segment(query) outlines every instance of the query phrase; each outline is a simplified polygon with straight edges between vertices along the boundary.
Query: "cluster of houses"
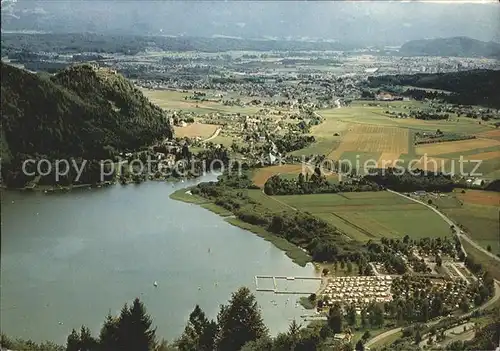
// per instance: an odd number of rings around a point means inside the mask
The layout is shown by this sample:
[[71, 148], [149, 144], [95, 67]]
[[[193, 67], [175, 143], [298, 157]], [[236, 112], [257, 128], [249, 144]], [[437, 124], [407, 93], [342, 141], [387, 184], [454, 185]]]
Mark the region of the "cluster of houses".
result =
[[323, 300], [328, 305], [332, 305], [337, 302], [342, 304], [349, 303], [349, 304], [354, 303], [358, 307], [374, 302], [387, 302], [392, 300], [391, 287], [392, 281], [392, 277], [388, 275], [381, 275], [377, 276], [358, 276], [336, 277], [330, 280], [327, 286], [322, 293]]

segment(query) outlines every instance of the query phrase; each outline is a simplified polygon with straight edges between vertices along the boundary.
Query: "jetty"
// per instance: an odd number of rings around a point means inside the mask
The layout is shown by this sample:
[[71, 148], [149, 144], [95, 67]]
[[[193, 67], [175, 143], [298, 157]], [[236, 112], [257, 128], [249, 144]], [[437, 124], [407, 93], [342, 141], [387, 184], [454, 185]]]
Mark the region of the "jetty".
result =
[[[321, 282], [321, 277], [315, 277], [295, 276], [297, 277], [291, 276], [284, 276], [262, 275], [256, 275], [255, 278], [256, 291], [268, 292], [272, 292], [276, 294], [308, 294], [314, 293], [317, 291], [307, 291], [285, 290], [279, 290], [277, 282], [278, 280], [293, 281], [308, 280], [312, 280]], [[265, 288], [259, 287], [259, 279], [268, 279], [273, 281], [273, 287]]]

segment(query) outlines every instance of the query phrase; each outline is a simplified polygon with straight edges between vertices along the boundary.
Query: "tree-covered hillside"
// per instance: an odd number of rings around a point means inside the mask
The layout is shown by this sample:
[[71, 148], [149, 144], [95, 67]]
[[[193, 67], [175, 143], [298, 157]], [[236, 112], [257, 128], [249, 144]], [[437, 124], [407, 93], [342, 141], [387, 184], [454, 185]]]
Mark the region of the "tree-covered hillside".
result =
[[171, 51], [189, 51], [212, 52], [216, 53], [230, 51], [274, 51], [345, 50], [356, 48], [360, 46], [331, 42], [316, 42], [285, 40], [263, 40], [241, 39], [221, 37], [208, 38], [198, 37], [173, 37], [159, 36], [113, 35], [82, 33], [48, 33], [44, 34], [10, 33], [2, 33], [1, 44], [3, 54], [13, 58], [17, 57], [19, 52], [23, 52], [27, 47], [32, 54], [37, 52], [68, 53], [78, 54], [82, 52], [117, 53], [132, 55], [152, 47], [162, 50]]
[[159, 139], [172, 136], [172, 129], [163, 111], [151, 103], [123, 77], [110, 71], [96, 69], [88, 65], [75, 66], [67, 69], [50, 78], [36, 75], [2, 63], [1, 68], [1, 129], [1, 155], [4, 161], [21, 154], [30, 155], [46, 155], [50, 158], [65, 157], [82, 157], [92, 159], [106, 158], [116, 150], [135, 149]]
[[498, 97], [500, 94], [500, 70], [494, 70], [479, 69], [457, 72], [429, 74], [423, 73], [407, 75], [391, 75], [368, 77], [368, 86], [372, 88], [394, 86], [411, 86], [449, 91], [453, 93], [449, 95], [445, 94], [440, 94], [439, 98], [452, 103], [467, 105], [482, 105], [496, 108], [500, 108], [500, 103]]

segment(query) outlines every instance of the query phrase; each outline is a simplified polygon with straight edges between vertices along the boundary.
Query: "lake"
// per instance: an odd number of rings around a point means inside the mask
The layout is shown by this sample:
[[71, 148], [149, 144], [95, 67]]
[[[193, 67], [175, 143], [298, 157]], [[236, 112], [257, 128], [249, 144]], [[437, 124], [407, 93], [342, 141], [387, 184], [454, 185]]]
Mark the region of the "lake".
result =
[[[181, 183], [149, 182], [138, 185], [114, 185], [106, 188], [74, 190], [68, 193], [51, 193], [2, 191], [1, 204], [1, 331], [12, 337], [30, 338], [37, 341], [50, 340], [63, 344], [71, 330], [85, 324], [96, 336], [108, 311], [117, 314], [124, 303], [139, 297], [145, 304], [157, 327], [157, 336], [171, 341], [180, 335], [195, 304], [199, 304], [209, 317], [215, 318], [220, 305], [227, 302], [232, 292], [243, 286], [249, 287], [261, 305], [264, 319], [272, 334], [286, 330], [291, 320], [300, 321], [300, 315], [311, 314], [295, 304], [299, 296], [275, 294], [255, 291], [255, 275], [315, 276], [313, 265], [301, 267], [295, 264], [281, 251], [268, 242], [251, 233], [231, 225], [215, 214], [196, 205], [176, 201], [169, 198], [169, 193], [196, 182]], [[314, 290], [320, 285], [316, 280], [301, 284], [304, 290]], [[216, 176], [207, 176], [200, 180], [214, 180]], [[158, 281], [158, 288], [153, 286], [153, 281]]]

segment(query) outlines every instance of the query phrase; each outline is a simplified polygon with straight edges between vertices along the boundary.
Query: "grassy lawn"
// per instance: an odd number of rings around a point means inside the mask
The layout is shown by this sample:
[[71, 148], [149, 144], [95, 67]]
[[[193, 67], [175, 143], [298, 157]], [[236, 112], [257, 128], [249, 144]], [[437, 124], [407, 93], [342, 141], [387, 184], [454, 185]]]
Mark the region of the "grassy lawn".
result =
[[494, 259], [488, 256], [479, 250], [475, 248], [466, 241], [465, 240], [461, 240], [463, 246], [468, 255], [473, 258], [474, 261], [481, 264], [495, 279], [500, 280], [500, 261]]
[[168, 90], [161, 90], [141, 89], [144, 95], [152, 102], [160, 107], [166, 109], [190, 111], [199, 114], [204, 114], [218, 112], [254, 114], [259, 111], [260, 107], [250, 106], [240, 107], [242, 106], [227, 106], [214, 101], [198, 101], [184, 98], [188, 96], [192, 96], [193, 92], [184, 93], [180, 91]]
[[219, 134], [218, 136], [210, 140], [212, 143], [217, 144], [221, 144], [227, 147], [230, 147], [234, 140], [235, 139], [231, 136], [227, 135], [223, 135]]
[[490, 245], [493, 253], [500, 253], [499, 225], [498, 218], [499, 215], [498, 208], [491, 206], [480, 205], [464, 203], [461, 208], [452, 208], [444, 210], [445, 213], [451, 217], [451, 218], [464, 226], [472, 239], [486, 249]]
[[[373, 350], [381, 348], [387, 345], [390, 345], [397, 340], [401, 338], [402, 338], [402, 332], [398, 332], [398, 333], [393, 334], [373, 344], [373, 345], [369, 348]], [[377, 334], [377, 335], [382, 333], [382, 331], [378, 333]]]
[[[403, 112], [408, 112], [410, 107], [426, 108], [425, 103], [413, 101], [375, 102], [380, 106], [368, 106], [368, 101], [356, 101], [349, 107], [322, 110], [318, 113], [326, 119], [322, 124], [313, 128], [311, 134], [315, 136], [316, 142], [307, 148], [293, 152], [294, 155], [329, 154], [334, 160], [339, 158], [352, 160], [360, 154], [361, 163], [368, 158], [377, 159], [377, 155], [384, 159], [388, 157], [395, 157], [399, 154], [401, 159], [415, 158], [415, 147], [412, 142], [414, 133], [423, 131], [434, 132], [438, 129], [445, 132], [463, 133], [489, 139], [479, 139], [461, 143], [470, 144], [472, 148], [458, 149], [460, 142], [454, 142], [438, 143], [442, 145], [449, 145], [451, 151], [438, 157], [444, 161], [446, 171], [450, 170], [452, 160], [455, 160], [455, 171], [458, 172], [458, 161], [461, 155], [468, 156], [474, 159], [486, 152], [491, 152], [490, 158], [484, 160], [478, 171], [491, 177], [495, 177], [500, 170], [500, 165], [494, 152], [500, 152], [500, 145], [495, 145], [495, 138], [486, 136], [489, 134], [478, 134], [494, 131], [493, 127], [484, 121], [480, 125], [478, 120], [469, 118], [452, 116], [451, 121], [426, 121], [409, 118], [399, 119], [390, 117], [384, 111]], [[399, 150], [400, 152], [381, 153], [376, 145], [371, 145], [368, 138], [374, 138], [375, 134], [391, 133], [389, 129], [383, 127], [395, 127], [399, 129], [408, 131], [408, 150]], [[356, 143], [351, 140], [353, 136], [351, 130], [360, 128], [360, 126], [375, 126], [380, 129], [380, 133], [369, 133], [365, 138], [356, 132], [360, 139]], [[468, 172], [472, 171], [475, 163], [464, 163], [464, 170]], [[388, 134], [376, 143], [383, 148], [382, 143], [393, 138]], [[393, 146], [385, 145], [387, 149], [397, 148], [401, 144], [394, 141]], [[427, 148], [433, 149], [437, 144], [428, 144]], [[363, 139], [369, 143], [363, 145]], [[408, 165], [406, 161], [401, 165]]]
[[314, 263], [315, 269], [317, 271], [318, 275], [321, 274], [322, 270], [325, 268], [329, 270], [328, 277], [354, 276], [358, 276], [359, 269], [357, 264], [353, 262], [351, 262], [352, 267], [352, 271], [348, 272], [347, 265], [344, 265], [344, 268], [342, 268], [340, 263], [337, 264], [337, 269], [335, 269], [335, 264], [329, 263]]
[[268, 196], [258, 189], [251, 189], [247, 190], [247, 194], [250, 198], [256, 202], [261, 204], [273, 212], [277, 212], [288, 211], [292, 209], [285, 203], [281, 201], [277, 201], [272, 197]]
[[209, 202], [210, 201], [200, 196], [194, 195], [189, 193], [189, 188], [184, 188], [176, 191], [172, 193], [169, 197], [175, 200], [182, 201], [188, 203], [201, 204], [205, 204]]
[[464, 226], [472, 239], [485, 248], [490, 245], [493, 253], [500, 253], [499, 224], [499, 214], [498, 205], [500, 202], [500, 194], [495, 192], [467, 189], [463, 194], [460, 189], [444, 197], [437, 198], [431, 197], [426, 197], [424, 201], [430, 198], [436, 206], [453, 220]]
[[[399, 112], [409, 112], [409, 107], [416, 108], [425, 108], [426, 104], [422, 102], [412, 101], [374, 102], [380, 106], [368, 106], [368, 101], [355, 101], [348, 107], [337, 109], [328, 109], [319, 111], [319, 114], [327, 119], [332, 119], [343, 122], [370, 124], [410, 128], [415, 130], [428, 131], [434, 131], [438, 129], [445, 131], [467, 133], [478, 133], [491, 130], [493, 127], [486, 123], [479, 124], [479, 120], [465, 117], [455, 118], [452, 116], [452, 121], [427, 121], [409, 118], [392, 118], [384, 112], [386, 111]], [[408, 107], [405, 110], [404, 106]]]

